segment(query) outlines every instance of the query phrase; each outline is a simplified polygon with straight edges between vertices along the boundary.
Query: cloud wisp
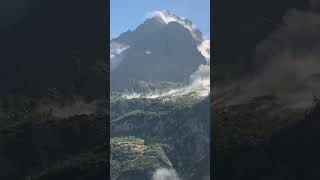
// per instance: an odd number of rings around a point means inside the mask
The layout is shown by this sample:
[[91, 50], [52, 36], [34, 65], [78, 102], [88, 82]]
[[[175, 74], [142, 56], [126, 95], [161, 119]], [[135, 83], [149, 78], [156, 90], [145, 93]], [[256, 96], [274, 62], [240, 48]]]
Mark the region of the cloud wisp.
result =
[[163, 22], [167, 24], [171, 22], [176, 22], [180, 24], [184, 27], [189, 30], [194, 39], [195, 39], [199, 42], [201, 42], [203, 41], [201, 32], [197, 29], [195, 25], [188, 19], [183, 17], [180, 17], [167, 11], [153, 11], [148, 13], [147, 12], [146, 18], [157, 18]]
[[126, 54], [125, 52], [131, 47], [128, 45], [123, 44], [115, 42], [111, 42], [110, 45], [110, 65], [111, 71], [113, 70], [119, 65]]
[[175, 170], [173, 169], [160, 168], [158, 169], [153, 173], [152, 180], [180, 180], [180, 179], [177, 174]]

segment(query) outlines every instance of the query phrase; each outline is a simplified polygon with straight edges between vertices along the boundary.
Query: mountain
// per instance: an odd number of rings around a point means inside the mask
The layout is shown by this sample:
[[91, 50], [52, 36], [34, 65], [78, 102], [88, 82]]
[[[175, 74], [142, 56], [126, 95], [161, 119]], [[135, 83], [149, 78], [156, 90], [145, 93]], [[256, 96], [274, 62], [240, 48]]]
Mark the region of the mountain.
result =
[[[192, 73], [196, 71], [200, 64], [206, 64], [206, 60], [202, 55], [197, 48], [202, 40], [202, 36], [200, 32], [192, 27], [192, 23], [186, 19], [182, 19], [168, 12], [164, 12], [161, 14], [165, 17], [159, 16], [155, 16], [148, 19], [142, 24], [137, 27], [134, 31], [127, 31], [111, 41], [111, 64], [111, 90], [127, 89], [131, 89], [134, 84], [135, 80], [150, 81], [182, 82], [187, 81]], [[171, 17], [170, 21], [165, 18]]]
[[167, 11], [155, 11], [147, 20], [132, 31], [127, 31], [111, 41], [111, 97], [110, 107], [111, 163], [111, 180], [155, 179], [192, 180], [201, 180], [209, 177], [210, 137], [210, 110], [208, 93], [210, 64], [209, 40], [203, 39], [201, 32], [194, 28], [190, 20], [182, 18]]

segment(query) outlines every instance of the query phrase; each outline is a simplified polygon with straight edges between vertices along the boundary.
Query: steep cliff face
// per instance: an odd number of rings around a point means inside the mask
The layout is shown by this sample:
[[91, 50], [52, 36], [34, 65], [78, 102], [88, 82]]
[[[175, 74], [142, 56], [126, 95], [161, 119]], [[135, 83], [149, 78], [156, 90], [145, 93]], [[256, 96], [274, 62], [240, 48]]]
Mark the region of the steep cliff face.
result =
[[[187, 81], [192, 73], [196, 71], [200, 64], [204, 64], [206, 63], [205, 59], [198, 50], [197, 47], [202, 39], [198, 39], [194, 36], [193, 28], [192, 30], [188, 29], [189, 26], [182, 24], [187, 23], [186, 20], [165, 22], [159, 17], [154, 17], [147, 20], [133, 31], [129, 31], [112, 40], [110, 45], [119, 51], [114, 50], [114, 54], [111, 54], [111, 64], [112, 68], [111, 79], [111, 90], [130, 89], [134, 86], [134, 82], [139, 80], [146, 81], [153, 81], [180, 82]], [[166, 15], [171, 16], [171, 14]]]

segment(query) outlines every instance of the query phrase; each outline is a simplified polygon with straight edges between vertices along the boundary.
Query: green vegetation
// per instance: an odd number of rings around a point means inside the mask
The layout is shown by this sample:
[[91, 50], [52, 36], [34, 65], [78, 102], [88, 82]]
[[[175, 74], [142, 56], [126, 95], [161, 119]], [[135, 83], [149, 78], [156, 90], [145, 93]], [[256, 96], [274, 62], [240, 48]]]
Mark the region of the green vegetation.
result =
[[138, 180], [141, 177], [136, 175], [138, 174], [145, 177], [149, 177], [156, 167], [168, 167], [173, 166], [178, 173], [187, 175], [184, 179], [189, 179], [190, 171], [200, 167], [208, 168], [206, 162], [209, 160], [202, 160], [203, 156], [208, 155], [209, 151], [208, 145], [209, 129], [209, 98], [200, 97], [195, 93], [191, 93], [186, 95], [149, 99], [144, 98], [130, 99], [122, 99], [111, 103], [111, 111], [112, 115], [111, 124], [111, 137], [112, 135], [111, 150], [115, 154], [112, 158], [112, 170], [114, 179], [122, 179], [118, 175], [125, 175], [125, 178], [135, 176]]
[[142, 172], [149, 175], [158, 167], [163, 167], [169, 166], [167, 157], [165, 152], [162, 147], [166, 145], [156, 144], [145, 144], [144, 140], [140, 139], [130, 136], [126, 137], [119, 137], [111, 138], [111, 167], [112, 177], [114, 178], [122, 174], [126, 174], [128, 172]]
[[113, 122], [122, 120], [123, 119], [131, 118], [135, 117], [139, 118], [140, 117], [158, 118], [160, 117], [160, 115], [154, 112], [139, 110], [136, 110], [132, 111], [114, 120], [112, 120]]
[[195, 104], [199, 102], [205, 98], [203, 98], [198, 96], [197, 92], [193, 92], [180, 96], [176, 96], [168, 98], [163, 100], [163, 103], [172, 106], [172, 110], [179, 109], [181, 109], [191, 107]]

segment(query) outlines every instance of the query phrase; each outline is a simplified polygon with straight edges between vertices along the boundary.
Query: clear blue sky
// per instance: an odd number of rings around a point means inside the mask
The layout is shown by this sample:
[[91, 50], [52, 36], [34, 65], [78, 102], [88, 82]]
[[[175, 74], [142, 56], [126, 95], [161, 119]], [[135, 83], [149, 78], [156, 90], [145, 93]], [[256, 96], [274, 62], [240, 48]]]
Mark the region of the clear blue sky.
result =
[[127, 31], [128, 29], [132, 30], [134, 29], [145, 20], [146, 15], [150, 12], [157, 10], [168, 10], [173, 13], [179, 16], [185, 17], [191, 20], [201, 32], [202, 31], [204, 35], [210, 35], [210, 0], [110, 0], [110, 8], [111, 13], [110, 22], [110, 33], [111, 39], [116, 37], [123, 32]]

